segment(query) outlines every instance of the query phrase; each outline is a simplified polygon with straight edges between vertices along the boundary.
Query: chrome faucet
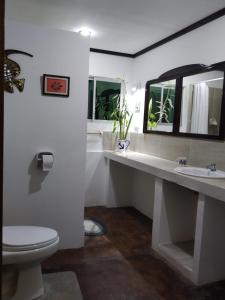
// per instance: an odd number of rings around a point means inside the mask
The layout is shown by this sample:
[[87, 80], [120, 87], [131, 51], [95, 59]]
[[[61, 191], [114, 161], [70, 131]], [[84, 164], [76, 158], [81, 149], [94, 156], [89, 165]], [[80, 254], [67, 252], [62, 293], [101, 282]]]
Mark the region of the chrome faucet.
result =
[[216, 170], [216, 164], [214, 163], [212, 163], [208, 165], [205, 167], [211, 171], [215, 172]]

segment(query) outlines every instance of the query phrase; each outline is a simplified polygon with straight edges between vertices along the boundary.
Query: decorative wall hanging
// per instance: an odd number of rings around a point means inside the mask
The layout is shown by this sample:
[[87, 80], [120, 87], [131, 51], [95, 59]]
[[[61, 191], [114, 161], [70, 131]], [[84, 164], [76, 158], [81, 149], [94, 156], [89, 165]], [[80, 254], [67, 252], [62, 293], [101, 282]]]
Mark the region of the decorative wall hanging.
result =
[[4, 61], [4, 90], [10, 93], [13, 93], [14, 91], [14, 86], [21, 92], [23, 91], [25, 82], [25, 79], [17, 79], [21, 72], [21, 69], [18, 63], [13, 60], [9, 59], [8, 56], [12, 54], [20, 54], [25, 55], [31, 57], [33, 57], [34, 56], [30, 54], [19, 50], [7, 49], [9, 50], [5, 50]]
[[62, 97], [69, 97], [70, 77], [63, 76], [57, 75], [43, 74], [42, 94], [45, 95], [57, 96]]

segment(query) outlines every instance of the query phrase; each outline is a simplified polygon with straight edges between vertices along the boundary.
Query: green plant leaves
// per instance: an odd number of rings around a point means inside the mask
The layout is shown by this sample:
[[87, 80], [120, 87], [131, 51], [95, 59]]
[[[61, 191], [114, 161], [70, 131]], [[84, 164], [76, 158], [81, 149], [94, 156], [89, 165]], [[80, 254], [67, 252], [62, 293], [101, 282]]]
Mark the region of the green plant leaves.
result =
[[133, 115], [128, 111], [128, 106], [125, 97], [125, 95], [122, 96], [122, 101], [120, 101], [121, 99], [121, 95], [118, 95], [117, 101], [117, 105], [116, 106], [111, 114], [111, 118], [115, 119], [114, 120], [113, 128], [113, 132], [114, 134], [117, 130], [118, 132], [118, 138], [124, 140], [128, 137], [127, 136], [129, 130]]

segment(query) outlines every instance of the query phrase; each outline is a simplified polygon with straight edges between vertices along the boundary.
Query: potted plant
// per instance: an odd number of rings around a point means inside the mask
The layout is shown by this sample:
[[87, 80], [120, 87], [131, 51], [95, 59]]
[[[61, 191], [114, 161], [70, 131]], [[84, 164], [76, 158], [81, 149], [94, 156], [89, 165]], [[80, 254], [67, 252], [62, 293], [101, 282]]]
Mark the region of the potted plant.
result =
[[128, 133], [130, 125], [132, 120], [133, 114], [131, 114], [128, 110], [127, 102], [125, 96], [125, 92], [122, 98], [122, 102], [119, 100], [121, 99], [121, 95], [116, 95], [117, 99], [117, 104], [112, 114], [112, 116], [114, 120], [113, 129], [113, 133], [116, 133], [116, 140], [117, 150], [122, 152], [127, 150], [128, 146], [129, 146], [130, 142], [127, 138]]

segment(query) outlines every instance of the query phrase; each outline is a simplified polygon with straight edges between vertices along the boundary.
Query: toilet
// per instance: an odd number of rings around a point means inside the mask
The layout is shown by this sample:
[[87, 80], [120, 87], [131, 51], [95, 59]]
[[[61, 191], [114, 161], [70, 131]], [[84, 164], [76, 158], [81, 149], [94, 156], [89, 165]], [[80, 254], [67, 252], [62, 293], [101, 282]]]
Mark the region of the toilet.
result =
[[36, 226], [3, 226], [3, 243], [2, 247], [3, 249], [2, 256], [3, 268], [12, 273], [17, 273], [17, 279], [15, 285], [15, 291], [12, 297], [6, 299], [15, 300], [33, 300], [43, 295], [44, 293], [41, 268], [41, 262], [45, 259], [53, 254], [57, 251], [59, 244], [59, 238], [58, 233], [54, 230], [49, 228]]

